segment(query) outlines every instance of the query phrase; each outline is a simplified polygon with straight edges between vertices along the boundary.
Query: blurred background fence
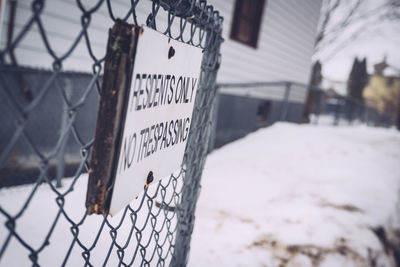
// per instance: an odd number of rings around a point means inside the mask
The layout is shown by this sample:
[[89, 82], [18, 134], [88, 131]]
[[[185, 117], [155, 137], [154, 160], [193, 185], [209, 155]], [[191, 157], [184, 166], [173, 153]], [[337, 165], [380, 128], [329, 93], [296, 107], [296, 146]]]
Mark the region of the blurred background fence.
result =
[[[220, 63], [219, 47], [222, 41], [222, 16], [203, 0], [148, 0], [114, 1], [102, 0], [94, 1], [11, 1], [1, 1], [2, 20], [0, 53], [0, 266], [184, 266], [187, 260], [194, 220], [194, 211], [199, 191], [199, 183], [206, 155], [211, 125], [211, 117], [216, 91], [216, 76]], [[93, 140], [97, 108], [101, 93], [102, 70], [105, 56], [108, 30], [118, 18], [138, 26], [146, 25], [176, 40], [204, 49], [200, 79], [190, 132], [182, 169], [148, 188], [120, 213], [114, 216], [86, 215], [85, 202], [90, 153]], [[26, 185], [13, 189], [8, 187], [22, 184]]]
[[251, 132], [263, 127], [268, 126], [278, 121], [284, 121], [298, 123], [310, 123], [318, 125], [341, 125], [364, 124], [371, 126], [376, 126], [389, 127], [394, 124], [392, 116], [382, 114], [361, 100], [337, 94], [332, 90], [327, 90], [317, 87], [290, 81], [278, 81], [274, 82], [240, 83], [224, 83], [218, 84], [219, 89], [217, 111], [217, 121], [214, 128], [213, 135], [213, 146], [218, 147], [242, 137]]

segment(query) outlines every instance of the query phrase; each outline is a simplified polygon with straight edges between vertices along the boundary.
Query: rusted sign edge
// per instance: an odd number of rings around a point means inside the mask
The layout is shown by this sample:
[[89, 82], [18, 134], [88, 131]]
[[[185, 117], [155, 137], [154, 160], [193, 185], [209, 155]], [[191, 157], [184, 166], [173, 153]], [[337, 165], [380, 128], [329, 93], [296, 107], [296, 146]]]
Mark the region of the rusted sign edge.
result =
[[109, 30], [109, 37], [108, 41], [104, 67], [104, 74], [101, 88], [99, 108], [98, 109], [94, 142], [92, 148], [86, 202], [87, 214], [108, 214], [115, 177], [116, 166], [120, 148], [120, 141], [123, 129], [129, 94], [129, 90], [131, 83], [133, 66], [138, 36], [140, 29], [120, 20], [116, 20], [113, 28]]

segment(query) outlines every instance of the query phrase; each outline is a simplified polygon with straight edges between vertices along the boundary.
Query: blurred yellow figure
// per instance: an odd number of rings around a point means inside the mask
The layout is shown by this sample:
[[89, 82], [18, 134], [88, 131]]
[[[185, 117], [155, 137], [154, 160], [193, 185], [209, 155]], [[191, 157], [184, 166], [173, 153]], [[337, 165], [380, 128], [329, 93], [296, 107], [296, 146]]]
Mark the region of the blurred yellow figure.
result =
[[390, 116], [393, 122], [399, 114], [398, 110], [400, 109], [400, 77], [390, 76], [385, 76], [377, 74], [370, 75], [370, 80], [368, 84], [365, 88], [363, 92], [363, 97], [368, 105], [378, 110], [381, 114]]

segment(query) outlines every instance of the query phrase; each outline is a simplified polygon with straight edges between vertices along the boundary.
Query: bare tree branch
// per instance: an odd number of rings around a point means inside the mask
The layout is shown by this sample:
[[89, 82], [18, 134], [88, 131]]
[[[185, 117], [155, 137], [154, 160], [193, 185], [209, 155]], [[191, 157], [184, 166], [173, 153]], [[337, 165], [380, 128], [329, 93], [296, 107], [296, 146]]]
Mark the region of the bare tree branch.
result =
[[316, 44], [318, 43], [324, 38], [326, 29], [330, 21], [331, 14], [336, 10], [340, 3], [340, 0], [336, 0], [332, 6], [331, 5], [331, 0], [326, 0], [327, 9], [325, 12], [324, 18], [321, 24], [321, 27], [319, 32], [316, 38]]
[[[346, 46], [360, 37], [366, 28], [370, 28], [371, 26], [376, 26], [388, 20], [400, 20], [400, 0], [385, 0], [383, 4], [371, 10], [361, 11], [362, 4], [366, 2], [363, 0], [357, 0], [349, 9], [340, 21], [334, 25], [331, 26], [333, 13], [338, 10], [338, 6], [331, 6], [335, 8], [330, 8], [331, 4], [331, 0], [325, 0], [324, 4], [327, 11], [324, 13], [320, 28], [316, 40], [314, 53], [319, 53], [324, 50], [332, 44], [339, 41], [340, 43], [328, 56], [324, 57], [327, 60], [331, 59], [334, 55]], [[350, 35], [344, 40], [340, 40], [345, 33]], [[348, 32], [351, 27], [352, 32]]]

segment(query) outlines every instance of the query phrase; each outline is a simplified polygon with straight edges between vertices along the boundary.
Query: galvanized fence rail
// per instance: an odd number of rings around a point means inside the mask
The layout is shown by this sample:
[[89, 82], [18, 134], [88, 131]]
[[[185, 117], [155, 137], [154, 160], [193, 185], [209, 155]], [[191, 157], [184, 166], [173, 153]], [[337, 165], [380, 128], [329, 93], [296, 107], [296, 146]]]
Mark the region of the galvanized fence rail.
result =
[[[16, 12], [16, 1], [7, 1], [7, 19], [2, 30], [7, 32], [7, 39], [0, 48], [0, 141], [0, 266], [186, 266], [194, 220], [194, 215], [211, 127], [211, 118], [216, 90], [216, 76], [220, 63], [219, 47], [222, 41], [221, 33], [223, 17], [203, 0], [131, 0], [121, 19], [137, 25], [144, 24], [172, 38], [204, 49], [200, 79], [188, 142], [181, 171], [151, 186], [121, 212], [114, 217], [95, 215], [87, 216], [84, 204], [91, 148], [93, 141], [93, 121], [99, 96], [106, 45], [101, 56], [94, 54], [93, 43], [97, 41], [90, 33], [90, 29], [98, 26], [91, 21], [96, 13], [102, 12], [110, 18], [105, 23], [109, 29], [117, 18], [113, 5], [122, 5], [119, 1], [101, 0], [89, 3], [84, 1], [68, 2], [79, 9], [80, 15], [72, 22], [81, 26], [66, 50], [60, 52], [49, 39], [52, 35], [61, 35], [65, 29], [61, 27], [58, 32], [48, 31], [42, 16], [63, 16], [63, 10], [46, 12], [47, 5], [55, 2], [35, 0], [30, 3], [29, 14]], [[42, 48], [51, 58], [51, 64], [48, 69], [25, 68], [18, 65], [19, 51], [29, 48], [29, 44], [22, 43], [34, 30], [40, 37]], [[91, 69], [81, 73], [67, 72], [63, 66], [80, 46], [85, 47], [91, 61]], [[18, 26], [20, 31], [13, 31], [16, 16], [26, 15], [26, 23]], [[49, 121], [42, 114], [58, 113], [59, 120]], [[141, 21], [137, 13], [140, 6], [140, 13], [147, 12], [146, 20]], [[14, 190], [8, 186], [29, 183]], [[52, 98], [56, 93], [58, 100]]]
[[[247, 83], [222, 83], [217, 86], [222, 89], [233, 89], [230, 93], [236, 90], [239, 95], [260, 99], [276, 101], [280, 103], [280, 108], [277, 117], [270, 118], [272, 122], [279, 121], [291, 121], [299, 123], [309, 122], [315, 124], [328, 124], [336, 126], [340, 124], [344, 124], [363, 123], [372, 126], [379, 126], [388, 127], [395, 124], [393, 118], [386, 114], [382, 114], [374, 108], [368, 105], [362, 100], [336, 94], [322, 88], [291, 81], [286, 81], [257, 82]], [[291, 103], [296, 103], [304, 104], [304, 112], [303, 116], [297, 111], [295, 118], [290, 118], [289, 113], [291, 107]]]

